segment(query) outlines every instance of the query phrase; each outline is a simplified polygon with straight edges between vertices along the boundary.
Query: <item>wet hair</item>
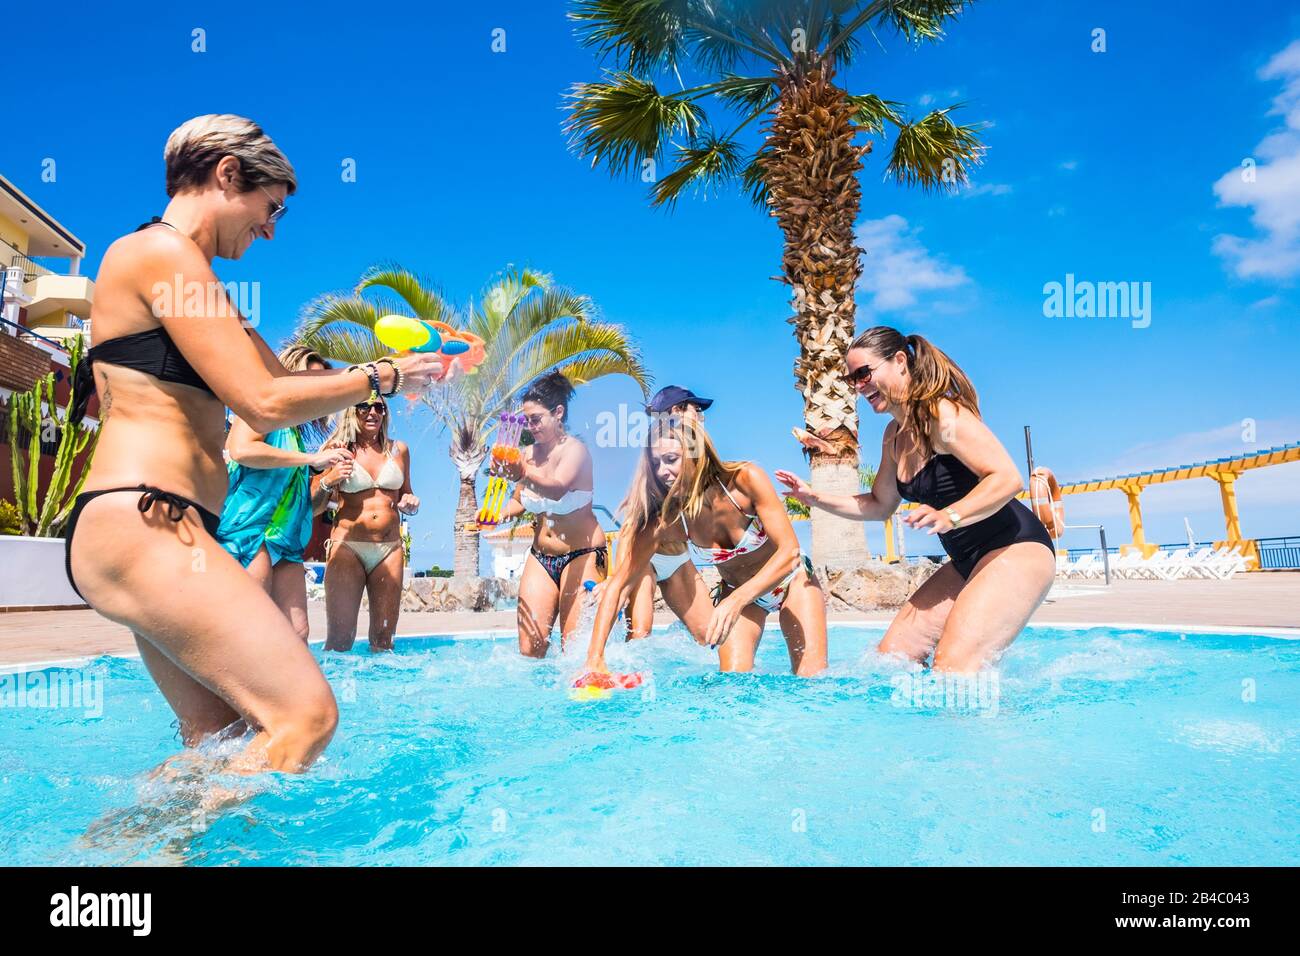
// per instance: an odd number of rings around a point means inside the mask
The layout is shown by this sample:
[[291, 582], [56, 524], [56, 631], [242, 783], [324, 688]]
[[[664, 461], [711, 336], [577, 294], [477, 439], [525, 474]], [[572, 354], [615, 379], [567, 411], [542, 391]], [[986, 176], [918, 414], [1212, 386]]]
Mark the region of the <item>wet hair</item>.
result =
[[567, 423], [570, 403], [576, 389], [568, 378], [556, 369], [535, 379], [523, 393], [520, 399], [521, 404], [527, 402], [536, 402], [551, 411], [560, 406], [564, 405], [564, 414], [561, 420]]
[[909, 393], [905, 396], [890, 396], [904, 405], [903, 428], [907, 428], [915, 436], [926, 459], [933, 454], [933, 434], [938, 421], [941, 401], [946, 399], [980, 417], [977, 393], [969, 378], [951, 358], [920, 335], [904, 335], [896, 329], [886, 326], [875, 326], [858, 335], [849, 346], [850, 350], [863, 349], [889, 360], [901, 351], [906, 355], [910, 378]]
[[168, 138], [164, 151], [167, 196], [173, 197], [184, 190], [202, 188], [214, 168], [226, 156], [234, 156], [240, 163], [241, 191], [247, 192], [259, 187], [284, 183], [290, 195], [296, 191], [296, 175], [291, 164], [258, 124], [246, 118], [229, 114], [207, 114], [190, 119], [174, 130]]

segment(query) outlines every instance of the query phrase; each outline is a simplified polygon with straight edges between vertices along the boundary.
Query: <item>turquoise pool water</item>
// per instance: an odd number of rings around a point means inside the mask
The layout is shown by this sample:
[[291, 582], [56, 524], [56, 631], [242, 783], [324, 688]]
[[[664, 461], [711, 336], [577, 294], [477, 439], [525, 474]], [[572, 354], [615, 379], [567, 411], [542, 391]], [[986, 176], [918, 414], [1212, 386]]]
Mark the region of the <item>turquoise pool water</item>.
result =
[[239, 741], [212, 745], [165, 783], [148, 772], [177, 751], [169, 711], [137, 660], [102, 659], [79, 671], [83, 694], [76, 706], [48, 707], [31, 689], [55, 690], [56, 671], [0, 678], [0, 837], [4, 864], [176, 862], [195, 864], [1287, 864], [1300, 864], [1297, 749], [1300, 708], [1300, 642], [1266, 637], [1032, 628], [1013, 646], [994, 679], [944, 687], [871, 652], [880, 630], [834, 626], [830, 673], [809, 682], [790, 677], [781, 636], [769, 630], [753, 675], [718, 675], [713, 658], [675, 631], [611, 652], [612, 667], [646, 671], [647, 686], [591, 702], [573, 702], [565, 691], [577, 660], [523, 661], [512, 638], [400, 640], [395, 655], [320, 655], [341, 703], [340, 731], [318, 766], [301, 777], [229, 778], [209, 768]]

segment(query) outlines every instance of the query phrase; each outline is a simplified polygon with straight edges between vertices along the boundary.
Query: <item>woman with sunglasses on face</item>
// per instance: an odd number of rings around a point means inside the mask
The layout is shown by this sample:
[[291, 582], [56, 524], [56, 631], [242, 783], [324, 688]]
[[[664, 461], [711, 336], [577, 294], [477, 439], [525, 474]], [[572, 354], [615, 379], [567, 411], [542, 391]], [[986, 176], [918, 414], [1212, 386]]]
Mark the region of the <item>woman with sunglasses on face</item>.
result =
[[520, 652], [526, 657], [544, 658], [549, 648], [551, 630], [559, 616], [562, 647], [578, 626], [587, 579], [599, 582], [604, 578], [607, 556], [606, 538], [593, 512], [593, 471], [590, 453], [582, 441], [567, 433], [566, 424], [574, 387], [558, 369], [534, 381], [522, 395], [520, 409], [533, 442], [524, 449], [519, 463], [505, 466], [504, 475], [517, 484], [502, 520], [527, 512], [535, 514], [534, 539], [520, 581], [517, 614]]
[[760, 467], [748, 461], [721, 461], [706, 430], [696, 419], [669, 417], [653, 425], [625, 504], [625, 524], [630, 527], [627, 549], [606, 584], [596, 615], [586, 666], [590, 672], [605, 672], [604, 648], [627, 586], [650, 566], [652, 555], [686, 549], [695, 565], [716, 567], [722, 580], [715, 602], [710, 602], [699, 574], [687, 577], [690, 613], [697, 613], [701, 601], [713, 603], [700, 642], [718, 648], [721, 671], [751, 671], [768, 614], [777, 614], [786, 640], [792, 671], [800, 676], [813, 676], [825, 669], [827, 661], [825, 598], [807, 557], [802, 553], [782, 499]]
[[[309, 452], [306, 446], [320, 442], [327, 422], [323, 419], [262, 434], [237, 416], [233, 416], [225, 447], [228, 459], [229, 486], [216, 537], [219, 543], [239, 561], [273, 598], [303, 641], [309, 638], [304, 553], [312, 534], [314, 514], [324, 506], [324, 495], [312, 496], [309, 469], [323, 468], [351, 455], [344, 448]], [[332, 366], [317, 353], [299, 345], [290, 345], [280, 352], [277, 359], [288, 372], [325, 371]]]
[[214, 734], [253, 731], [240, 766], [298, 772], [310, 765], [332, 738], [337, 720], [335, 699], [315, 660], [275, 601], [215, 539], [227, 488], [225, 408], [229, 408], [260, 435], [322, 417], [376, 393], [420, 389], [442, 376], [436, 356], [415, 355], [348, 369], [289, 373], [229, 300], [210, 265], [215, 257], [239, 259], [257, 238], [271, 240], [297, 181], [292, 166], [259, 126], [241, 116], [211, 115], [192, 119], [171, 133], [164, 152], [168, 204], [162, 217], [113, 243], [101, 261], [92, 313], [93, 345], [77, 372], [79, 403], [97, 388], [100, 398], [101, 433], [89, 475], [65, 526], [68, 577], [73, 587], [98, 613], [133, 630], [142, 660], [178, 718], [182, 740], [191, 747]]
[[364, 590], [369, 600], [369, 647], [372, 652], [391, 650], [400, 608], [404, 569], [404, 551], [401, 538], [401, 516], [416, 514], [420, 501], [412, 492], [409, 449], [404, 442], [390, 440], [387, 429], [388, 407], [381, 399], [373, 399], [346, 410], [335, 432], [325, 441], [324, 449], [339, 448], [351, 453], [315, 479], [316, 488], [324, 495], [338, 495], [339, 503], [329, 544], [325, 576], [327, 631], [326, 650], [350, 651], [355, 641], [361, 597]]
[[871, 491], [849, 497], [818, 493], [791, 472], [775, 472], [794, 498], [845, 518], [880, 522], [892, 515], [903, 498], [919, 504], [902, 519], [908, 526], [938, 536], [951, 560], [919, 587], [895, 618], [878, 648], [882, 653], [899, 654], [923, 663], [933, 655], [933, 669], [970, 673], [995, 660], [1013, 642], [1048, 593], [1055, 574], [1055, 551], [1044, 525], [1014, 497], [1024, 488], [1018, 470], [1008, 453], [981, 419], [975, 389], [963, 371], [945, 354], [919, 335], [904, 336], [890, 327], [875, 327], [858, 336], [847, 351], [848, 381], [876, 413], [892, 416], [884, 435], [881, 463]]

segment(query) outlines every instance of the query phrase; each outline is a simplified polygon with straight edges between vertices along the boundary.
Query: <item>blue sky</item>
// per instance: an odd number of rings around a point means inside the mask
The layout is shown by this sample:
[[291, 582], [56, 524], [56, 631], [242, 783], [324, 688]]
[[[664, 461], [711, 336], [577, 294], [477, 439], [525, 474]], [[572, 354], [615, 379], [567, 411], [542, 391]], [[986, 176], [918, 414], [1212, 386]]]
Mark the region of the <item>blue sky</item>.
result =
[[[867, 251], [858, 327], [884, 322], [929, 336], [964, 366], [980, 390], [988, 422], [1021, 461], [1023, 424], [1033, 425], [1037, 460], [1068, 480], [1231, 454], [1300, 439], [1296, 278], [1300, 268], [1300, 50], [1300, 14], [1281, 0], [1253, 4], [1250, 15], [1224, 15], [1221, 4], [1189, 0], [1171, 17], [1163, 4], [1007, 1], [976, 3], [940, 44], [913, 49], [886, 35], [840, 78], [848, 88], [910, 103], [914, 111], [963, 100], [965, 121], [987, 120], [987, 161], [961, 196], [928, 196], [882, 181], [885, 145], [866, 159], [860, 231]], [[537, 268], [594, 299], [605, 318], [628, 326], [659, 384], [682, 383], [718, 400], [708, 421], [724, 455], [803, 470], [789, 427], [800, 423], [785, 287], [775, 281], [782, 246], [776, 225], [735, 194], [683, 200], [672, 214], [649, 209], [643, 184], [615, 180], [572, 156], [561, 133], [561, 96], [572, 82], [598, 78], [599, 66], [575, 40], [562, 3], [517, 1], [454, 7], [394, 3], [368, 17], [351, 4], [221, 6], [150, 3], [77, 10], [75, 31], [29, 5], [11, 12], [10, 76], [22, 78], [23, 123], [0, 141], [0, 169], [87, 242], [91, 275], [109, 242], [164, 207], [161, 150], [169, 130], [196, 113], [237, 112], [259, 120], [296, 165], [301, 185], [274, 243], [257, 243], [241, 263], [216, 262], [220, 277], [261, 283], [262, 331], [274, 344], [292, 329], [300, 307], [319, 292], [349, 288], [368, 265], [390, 259], [433, 277], [452, 300], [464, 301], [509, 263]], [[415, 523], [418, 565], [450, 564], [454, 479], [443, 439], [421, 422], [399, 419], [399, 433], [416, 443], [415, 484], [426, 505]], [[1045, 318], [1043, 286], [1070, 273], [1079, 280], [1151, 282], [1151, 326], [1139, 329], [1126, 319]], [[1300, 534], [1300, 465], [1248, 474], [1239, 485], [1247, 535]], [[1180, 540], [1186, 514], [1201, 539], [1223, 535], [1216, 486], [1206, 481], [1159, 488], [1143, 496], [1152, 540]], [[627, 380], [608, 380], [581, 390], [573, 409], [574, 428], [593, 437], [597, 413], [641, 398]], [[1113, 540], [1128, 540], [1124, 499], [1117, 493], [1071, 498], [1068, 521], [1105, 521]], [[597, 449], [597, 501], [616, 504], [633, 465], [631, 450]], [[884, 421], [867, 415], [861, 439], [873, 464]], [[1240, 163], [1249, 156], [1258, 164], [1255, 183], [1241, 182]], [[191, 51], [193, 29], [206, 30], [206, 52]], [[1106, 30], [1106, 52], [1092, 53], [1094, 28]], [[341, 164], [354, 158], [358, 181], [342, 182]], [[1242, 441], [1244, 419], [1256, 422], [1256, 446]], [[491, 52], [495, 28], [505, 30], [506, 52]], [[47, 159], [55, 160], [55, 182], [41, 180]]]

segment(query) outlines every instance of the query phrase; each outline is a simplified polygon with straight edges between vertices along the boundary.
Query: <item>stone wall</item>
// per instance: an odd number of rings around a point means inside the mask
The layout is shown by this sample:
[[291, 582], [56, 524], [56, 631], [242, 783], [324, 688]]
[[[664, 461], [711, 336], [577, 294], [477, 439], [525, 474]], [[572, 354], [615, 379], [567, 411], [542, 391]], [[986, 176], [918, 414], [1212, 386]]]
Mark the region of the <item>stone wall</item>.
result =
[[[925, 560], [914, 565], [890, 564], [877, 560], [871, 560], [861, 567], [841, 570], [831, 569], [822, 571], [817, 575], [826, 595], [828, 610], [835, 611], [894, 609], [900, 607], [915, 590], [941, 566]], [[711, 591], [720, 580], [714, 568], [702, 568], [700, 573]], [[655, 610], [668, 610], [660, 593], [656, 590]]]

